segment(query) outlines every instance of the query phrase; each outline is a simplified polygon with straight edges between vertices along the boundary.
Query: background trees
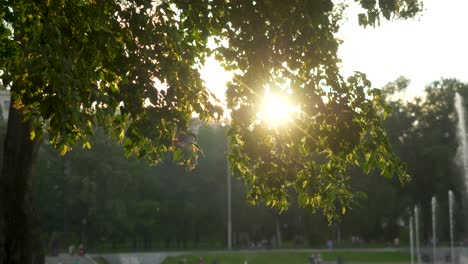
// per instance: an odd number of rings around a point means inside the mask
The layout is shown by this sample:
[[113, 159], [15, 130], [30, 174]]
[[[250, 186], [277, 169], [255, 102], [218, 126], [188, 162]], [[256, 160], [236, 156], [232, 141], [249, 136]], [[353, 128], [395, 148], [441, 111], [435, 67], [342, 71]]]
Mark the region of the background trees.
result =
[[[41, 149], [36, 170], [39, 176], [38, 189], [39, 210], [45, 239], [50, 240], [52, 232], [68, 232], [67, 241], [77, 243], [83, 230], [90, 247], [101, 250], [181, 248], [188, 247], [215, 248], [224, 246], [226, 225], [226, 128], [219, 125], [206, 126], [202, 125], [199, 129], [197, 144], [204, 150], [194, 171], [188, 171], [174, 163], [169, 154], [162, 164], [156, 167], [148, 167], [144, 162], [125, 158], [120, 148], [101, 131], [97, 132], [91, 150], [75, 150], [65, 157], [59, 157], [57, 152], [49, 145], [44, 145]], [[276, 222], [278, 218], [284, 246], [324, 246], [327, 239], [336, 240], [338, 227], [341, 233], [342, 242], [348, 245], [352, 237], [360, 237], [363, 242], [386, 243], [398, 236], [402, 242], [407, 241], [408, 233], [407, 223], [410, 212], [416, 203], [422, 207], [422, 236], [428, 242], [430, 234], [430, 198], [434, 195], [439, 199], [439, 239], [448, 241], [447, 190], [454, 190], [457, 198], [456, 221], [457, 239], [462, 239], [465, 230], [462, 206], [464, 189], [460, 171], [455, 162], [457, 144], [455, 134], [457, 117], [454, 112], [453, 98], [456, 91], [467, 96], [467, 85], [456, 80], [446, 79], [434, 82], [427, 86], [424, 99], [405, 101], [392, 96], [407, 87], [408, 80], [401, 78], [384, 86], [383, 93], [392, 107], [392, 115], [387, 119], [385, 126], [393, 149], [407, 165], [413, 179], [403, 186], [397, 178], [382, 178], [376, 170], [367, 175], [359, 168], [350, 169], [350, 185], [354, 193], [362, 193], [348, 209], [345, 215], [330, 225], [325, 217], [319, 213], [313, 214], [293, 203], [288, 211], [278, 215], [277, 211], [262, 205], [251, 206], [245, 198], [247, 190], [241, 181], [235, 180], [233, 186], [233, 227], [235, 247], [246, 247], [264, 240], [271, 242], [276, 233]], [[81, 222], [84, 218], [88, 219], [85, 227]]]

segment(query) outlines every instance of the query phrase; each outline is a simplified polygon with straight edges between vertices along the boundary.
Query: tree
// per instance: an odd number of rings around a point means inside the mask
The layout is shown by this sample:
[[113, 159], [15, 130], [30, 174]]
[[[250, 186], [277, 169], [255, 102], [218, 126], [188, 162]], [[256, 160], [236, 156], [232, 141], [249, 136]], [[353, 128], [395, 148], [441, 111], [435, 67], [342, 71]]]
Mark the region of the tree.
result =
[[[298, 193], [301, 204], [323, 209], [327, 215], [333, 215], [336, 201], [345, 206], [352, 195], [346, 187], [346, 164], [355, 163], [367, 170], [376, 165], [388, 176], [396, 173], [405, 178], [404, 168], [391, 152], [381, 122], [387, 111], [379, 92], [370, 88], [370, 82], [360, 72], [345, 82], [338, 72], [336, 52], [340, 42], [335, 36], [339, 26], [340, 8], [331, 1], [227, 1], [223, 0], [171, 1], [19, 1], [1, 0], [0, 5], [0, 67], [3, 84], [9, 87], [12, 97], [5, 143], [5, 153], [0, 181], [0, 263], [41, 263], [42, 259], [32, 203], [34, 179], [31, 171], [39, 144], [47, 131], [49, 141], [64, 154], [77, 144], [89, 147], [94, 126], [100, 126], [120, 142], [128, 154], [134, 154], [153, 163], [159, 162], [167, 151], [174, 151], [174, 158], [189, 166], [194, 164], [198, 149], [187, 126], [188, 120], [194, 111], [203, 119], [221, 117], [221, 109], [212, 103], [210, 94], [205, 90], [197, 68], [211, 50], [206, 46], [209, 35], [229, 44], [221, 45], [214, 51], [229, 69], [237, 69], [237, 76], [227, 91], [228, 106], [232, 111], [231, 139], [233, 171], [244, 179], [249, 189], [249, 196], [255, 203], [261, 199], [272, 205], [287, 206], [287, 187], [293, 187]], [[276, 84], [289, 80], [292, 93], [302, 113], [293, 120], [298, 126], [282, 129], [268, 129], [264, 123], [257, 124], [254, 119], [263, 85], [268, 83], [276, 93]], [[366, 12], [360, 15], [361, 25], [374, 25], [381, 18], [412, 16], [420, 8], [418, 0], [390, 0], [372, 1], [358, 1]]]

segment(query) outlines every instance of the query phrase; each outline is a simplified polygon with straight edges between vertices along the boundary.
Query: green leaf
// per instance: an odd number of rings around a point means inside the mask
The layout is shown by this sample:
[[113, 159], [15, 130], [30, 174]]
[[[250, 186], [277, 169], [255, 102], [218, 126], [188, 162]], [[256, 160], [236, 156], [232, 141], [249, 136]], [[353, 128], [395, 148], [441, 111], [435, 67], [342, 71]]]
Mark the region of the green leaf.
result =
[[84, 148], [91, 149], [91, 145], [90, 142], [86, 141], [85, 143], [84, 141], [82, 148]]
[[182, 156], [183, 156], [183, 152], [179, 149], [176, 149], [173, 153], [173, 160], [177, 161], [181, 160]]

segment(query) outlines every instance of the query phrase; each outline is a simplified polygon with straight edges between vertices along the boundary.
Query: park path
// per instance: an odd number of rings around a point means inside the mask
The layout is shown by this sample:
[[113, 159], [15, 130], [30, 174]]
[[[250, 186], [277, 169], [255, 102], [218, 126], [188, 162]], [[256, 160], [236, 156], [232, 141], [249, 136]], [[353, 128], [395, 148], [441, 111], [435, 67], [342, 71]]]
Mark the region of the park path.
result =
[[99, 255], [107, 260], [110, 264], [160, 264], [169, 256], [176, 256], [184, 254], [184, 252], [173, 252], [169, 253], [163, 252], [158, 253], [132, 253], [110, 254], [101, 254]]
[[52, 257], [46, 257], [46, 259], [45, 263], [48, 264], [59, 264], [57, 263], [66, 264], [96, 264], [96, 263], [89, 255], [81, 256], [76, 255], [70, 256], [72, 255], [62, 253]]

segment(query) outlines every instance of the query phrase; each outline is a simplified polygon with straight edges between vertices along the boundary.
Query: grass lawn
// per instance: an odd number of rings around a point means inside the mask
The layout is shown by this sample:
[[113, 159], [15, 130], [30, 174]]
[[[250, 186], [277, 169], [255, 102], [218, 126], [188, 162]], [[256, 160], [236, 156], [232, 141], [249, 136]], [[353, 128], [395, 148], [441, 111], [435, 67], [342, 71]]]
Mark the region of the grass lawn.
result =
[[[187, 260], [187, 264], [194, 264], [198, 263], [198, 257], [203, 257], [204, 263], [207, 264], [212, 264], [214, 260], [218, 260], [219, 264], [243, 264], [246, 259], [249, 264], [304, 264], [308, 263], [309, 253], [277, 252], [247, 253], [243, 252], [224, 254], [212, 254], [201, 252], [199, 254], [189, 255], [185, 256]], [[324, 261], [336, 261], [340, 255], [345, 264], [347, 262], [374, 262], [410, 262], [410, 255], [406, 253], [396, 252], [323, 252], [321, 254]], [[183, 257], [168, 257], [162, 264], [179, 264], [179, 260]]]

